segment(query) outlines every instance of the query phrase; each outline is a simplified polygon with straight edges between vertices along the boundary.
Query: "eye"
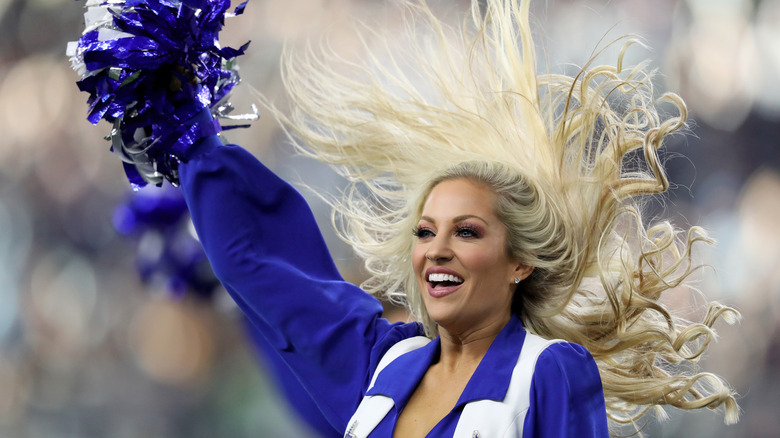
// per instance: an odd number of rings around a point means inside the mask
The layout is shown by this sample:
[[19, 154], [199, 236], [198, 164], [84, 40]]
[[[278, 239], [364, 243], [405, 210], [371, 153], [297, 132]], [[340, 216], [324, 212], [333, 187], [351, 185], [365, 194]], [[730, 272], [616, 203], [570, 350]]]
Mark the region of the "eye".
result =
[[419, 239], [423, 239], [435, 236], [435, 235], [431, 229], [424, 227], [419, 226], [413, 229], [413, 235], [417, 237]]
[[477, 231], [474, 227], [469, 226], [462, 226], [457, 228], [455, 233], [458, 237], [470, 239], [477, 238], [479, 237], [478, 229]]

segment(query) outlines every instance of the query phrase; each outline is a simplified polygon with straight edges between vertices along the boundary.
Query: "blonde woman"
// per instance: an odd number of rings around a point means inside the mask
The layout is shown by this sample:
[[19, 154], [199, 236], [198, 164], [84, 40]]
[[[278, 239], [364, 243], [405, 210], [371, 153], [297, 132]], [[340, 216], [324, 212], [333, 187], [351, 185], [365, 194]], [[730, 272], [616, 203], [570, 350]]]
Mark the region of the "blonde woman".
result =
[[[302, 152], [337, 168], [355, 185], [334, 204], [340, 234], [364, 259], [371, 278], [359, 288], [343, 281], [332, 261], [309, 210], [300, 195], [240, 147], [224, 145], [213, 135], [188, 150], [179, 167], [181, 182], [197, 231], [218, 277], [261, 334], [270, 343], [337, 434], [352, 437], [456, 436], [461, 437], [535, 437], [608, 436], [608, 420], [631, 423], [651, 408], [667, 405], [685, 409], [725, 407], [726, 421], [736, 421], [738, 411], [733, 394], [719, 377], [705, 373], [682, 373], [679, 364], [695, 363], [707, 346], [715, 319], [737, 317], [733, 310], [713, 303], [702, 322], [685, 322], [673, 316], [659, 301], [698, 268], [690, 259], [693, 245], [710, 240], [697, 228], [682, 233], [667, 222], [646, 224], [639, 207], [642, 197], [664, 192], [669, 186], [656, 154], [666, 137], [685, 125], [685, 104], [673, 93], [656, 100], [645, 66], [622, 66], [622, 56], [612, 65], [587, 65], [575, 76], [538, 74], [529, 22], [529, 0], [474, 0], [469, 21], [459, 31], [446, 28], [422, 2], [406, 5], [416, 33], [401, 55], [382, 62], [369, 55], [365, 64], [338, 70], [325, 55], [285, 58], [285, 82], [293, 107], [289, 114], [276, 113]], [[372, 295], [382, 295], [409, 308], [413, 322], [392, 324], [383, 318], [380, 302]], [[655, 105], [666, 102], [675, 115], [662, 117]], [[352, 71], [359, 80], [338, 71]]]

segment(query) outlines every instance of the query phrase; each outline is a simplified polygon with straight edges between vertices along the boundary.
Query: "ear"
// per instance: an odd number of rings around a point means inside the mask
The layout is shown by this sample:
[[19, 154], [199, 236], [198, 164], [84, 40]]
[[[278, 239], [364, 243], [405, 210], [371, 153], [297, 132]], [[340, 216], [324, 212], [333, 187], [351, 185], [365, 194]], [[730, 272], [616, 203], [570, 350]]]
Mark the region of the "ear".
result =
[[534, 268], [535, 267], [519, 263], [515, 266], [514, 273], [514, 278], [519, 278], [521, 281], [525, 279], [533, 272]]

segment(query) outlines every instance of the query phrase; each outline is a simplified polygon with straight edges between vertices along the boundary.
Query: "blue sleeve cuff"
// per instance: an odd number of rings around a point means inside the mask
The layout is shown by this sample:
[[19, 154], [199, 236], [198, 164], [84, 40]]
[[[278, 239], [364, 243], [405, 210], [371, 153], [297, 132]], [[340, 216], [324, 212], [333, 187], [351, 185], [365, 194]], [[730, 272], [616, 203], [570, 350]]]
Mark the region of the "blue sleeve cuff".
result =
[[193, 126], [197, 125], [201, 128], [200, 131], [206, 134], [181, 153], [180, 158], [182, 162], [187, 162], [194, 158], [207, 154], [223, 144], [218, 135], [221, 129], [220, 125], [213, 117], [208, 108], [203, 108], [199, 113], [187, 122], [187, 124]]

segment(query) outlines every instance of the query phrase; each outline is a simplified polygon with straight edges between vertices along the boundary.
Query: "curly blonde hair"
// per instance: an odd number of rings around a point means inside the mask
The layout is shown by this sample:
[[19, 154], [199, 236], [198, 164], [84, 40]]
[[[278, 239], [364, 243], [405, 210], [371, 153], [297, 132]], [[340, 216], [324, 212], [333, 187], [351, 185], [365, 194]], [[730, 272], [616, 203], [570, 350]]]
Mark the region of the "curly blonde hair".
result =
[[[596, 65], [595, 56], [574, 76], [538, 73], [529, 15], [530, 0], [500, 0], [474, 1], [462, 28], [454, 29], [443, 24], [423, 1], [406, 3], [408, 40], [389, 50], [383, 59], [372, 49], [361, 64], [348, 62], [327, 50], [308, 49], [302, 55], [285, 54], [282, 76], [292, 104], [289, 114], [276, 113], [302, 153], [333, 166], [353, 184], [334, 202], [334, 223], [341, 236], [364, 260], [370, 277], [362, 286], [366, 290], [408, 307], [414, 318], [422, 322], [432, 337], [438, 329], [426, 313], [412, 270], [413, 230], [427, 194], [442, 180], [465, 177], [485, 184], [497, 194], [496, 212], [508, 228], [507, 251], [535, 268], [534, 274], [519, 287], [515, 306], [527, 329], [547, 338], [559, 338], [585, 346], [599, 365], [609, 417], [620, 423], [632, 423], [649, 409], [666, 405], [684, 409], [725, 407], [726, 423], [736, 422], [739, 412], [733, 392], [720, 377], [692, 368], [715, 336], [712, 326], [719, 318], [731, 323], [740, 317], [734, 309], [712, 302], [701, 322], [690, 322], [673, 315], [659, 300], [674, 291], [700, 266], [691, 258], [694, 245], [713, 242], [698, 226], [684, 232], [667, 221], [646, 225], [641, 208], [644, 197], [663, 193], [670, 187], [657, 153], [668, 136], [684, 127], [687, 115], [684, 103], [676, 94], [655, 95], [648, 65], [623, 66], [624, 53], [636, 40], [624, 37], [613, 42], [623, 47], [614, 65]], [[674, 115], [658, 110], [665, 103]]]

